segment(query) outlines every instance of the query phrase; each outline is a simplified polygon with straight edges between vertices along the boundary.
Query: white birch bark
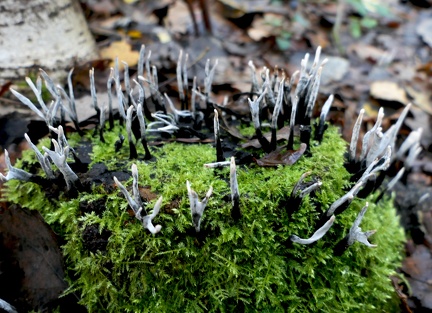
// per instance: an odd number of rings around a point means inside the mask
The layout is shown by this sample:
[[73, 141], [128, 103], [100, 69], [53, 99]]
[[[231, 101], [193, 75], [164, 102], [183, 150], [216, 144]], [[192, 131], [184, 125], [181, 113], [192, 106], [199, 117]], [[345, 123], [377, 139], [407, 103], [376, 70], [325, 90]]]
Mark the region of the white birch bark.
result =
[[97, 53], [95, 42], [89, 30], [78, 1], [74, 0], [0, 0], [0, 83], [7, 79], [13, 80], [23, 76], [31, 69], [43, 68], [55, 77], [66, 75], [66, 71], [77, 63], [97, 58]]

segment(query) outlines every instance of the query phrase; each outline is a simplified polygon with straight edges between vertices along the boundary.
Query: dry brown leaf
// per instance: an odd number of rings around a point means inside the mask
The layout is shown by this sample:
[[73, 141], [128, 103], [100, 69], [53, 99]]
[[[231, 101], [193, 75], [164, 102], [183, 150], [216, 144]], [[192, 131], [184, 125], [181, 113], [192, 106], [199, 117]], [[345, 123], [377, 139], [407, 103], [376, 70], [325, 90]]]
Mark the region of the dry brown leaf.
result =
[[[290, 129], [289, 126], [284, 126], [284, 127], [277, 131], [277, 141], [283, 140], [287, 140], [289, 133]], [[253, 139], [241, 145], [242, 148], [251, 148], [249, 147], [257, 148], [261, 148], [261, 144], [259, 143], [258, 139]], [[268, 132], [263, 135], [270, 143], [271, 139], [271, 132]]]
[[281, 20], [281, 16], [276, 15], [271, 13], [267, 13], [262, 17], [255, 17], [251, 26], [248, 30], [248, 34], [253, 40], [257, 41], [276, 35], [281, 30], [279, 30], [269, 22], [269, 20], [274, 19]]
[[408, 98], [404, 89], [400, 87], [397, 83], [389, 81], [376, 81], [371, 84], [370, 91], [370, 95], [374, 98], [379, 100], [390, 101], [394, 101], [399, 102], [403, 104], [407, 104], [409, 102]]
[[402, 267], [404, 272], [408, 275], [408, 280], [410, 284], [412, 289], [412, 293], [419, 299], [422, 306], [428, 309], [432, 309], [432, 262], [430, 262], [432, 255], [431, 251], [427, 247], [423, 245], [418, 245], [414, 252], [411, 256], [406, 258], [404, 262]]
[[356, 43], [351, 45], [348, 49], [348, 51], [356, 53], [358, 57], [364, 60], [368, 60], [371, 61], [376, 62], [385, 57], [388, 53], [384, 50], [373, 46], [367, 45], [363, 43]]
[[167, 18], [166, 16], [167, 27], [172, 33], [176, 33], [185, 34], [189, 32], [193, 29], [192, 20], [191, 16], [185, 1], [175, 1], [170, 7], [168, 11]]
[[109, 46], [100, 50], [101, 57], [113, 60], [110, 65], [111, 67], [114, 66], [114, 60], [117, 56], [119, 60], [119, 69], [121, 70], [125, 67], [121, 61], [125, 61], [130, 67], [134, 66], [138, 63], [139, 55], [139, 51], [133, 51], [130, 44], [123, 40], [124, 41], [118, 41], [114, 42]]
[[350, 64], [348, 60], [344, 58], [339, 57], [327, 56], [327, 62], [323, 68], [321, 79], [321, 85], [325, 85], [329, 84], [333, 82], [337, 82], [341, 81], [348, 72]]
[[262, 158], [255, 160], [258, 165], [264, 167], [274, 167], [280, 165], [291, 165], [298, 161], [298, 160], [304, 153], [307, 147], [306, 143], [301, 143], [298, 150], [286, 150], [282, 151], [281, 149], [273, 151], [268, 154]]
[[413, 88], [409, 86], [408, 86], [405, 88], [409, 96], [413, 99], [412, 102], [424, 111], [431, 115], [432, 115], [432, 93], [426, 90], [418, 91]]

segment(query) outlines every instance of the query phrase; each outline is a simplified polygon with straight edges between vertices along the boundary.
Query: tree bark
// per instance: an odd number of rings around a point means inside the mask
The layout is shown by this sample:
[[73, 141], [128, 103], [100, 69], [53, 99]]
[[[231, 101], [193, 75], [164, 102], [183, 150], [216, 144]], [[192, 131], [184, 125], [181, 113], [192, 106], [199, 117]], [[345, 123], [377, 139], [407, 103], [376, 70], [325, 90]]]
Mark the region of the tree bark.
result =
[[55, 77], [61, 76], [76, 63], [87, 61], [97, 58], [96, 44], [89, 30], [78, 1], [74, 0], [0, 0], [0, 87], [2, 81], [16, 79], [25, 75], [32, 69], [42, 68]]

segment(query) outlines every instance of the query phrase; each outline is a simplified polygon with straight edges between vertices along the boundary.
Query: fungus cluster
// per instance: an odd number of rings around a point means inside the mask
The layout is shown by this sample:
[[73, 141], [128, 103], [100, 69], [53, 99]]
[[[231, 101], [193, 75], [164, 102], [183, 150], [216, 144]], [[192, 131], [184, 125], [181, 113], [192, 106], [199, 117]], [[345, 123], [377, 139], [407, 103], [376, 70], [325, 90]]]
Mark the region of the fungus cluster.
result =
[[[264, 311], [322, 312], [391, 310], [398, 303], [389, 278], [399, 265], [403, 234], [390, 199], [382, 190], [389, 190], [405, 175], [420, 150], [421, 129], [412, 132], [398, 150], [396, 144], [397, 134], [409, 110], [408, 104], [396, 124], [384, 132], [381, 125], [384, 112], [380, 110], [376, 123], [359, 141], [364, 111], [360, 111], [348, 151], [336, 128], [325, 122], [334, 97], [330, 95], [323, 105], [316, 123], [314, 118], [321, 73], [327, 60], [320, 61], [320, 47], [309, 69], [307, 54], [301, 63], [301, 69], [289, 78], [283, 71], [264, 68], [260, 73], [250, 61], [252, 87], [246, 94], [251, 115], [245, 117], [228, 105], [212, 101], [212, 83], [218, 62], [205, 64], [203, 89], [198, 88], [198, 79], [194, 77], [191, 85], [188, 74], [188, 56], [180, 54], [177, 65], [178, 105], [159, 87], [157, 70], [142, 46], [135, 78], [131, 80], [128, 65], [124, 64], [123, 81], [121, 85], [118, 59], [107, 80], [108, 104], [99, 105], [94, 79], [94, 70], [90, 71], [91, 94], [98, 133], [82, 130], [78, 121], [70, 71], [67, 91], [53, 83], [44, 71], [40, 74], [54, 100], [49, 106], [41, 96], [42, 80], [26, 80], [34, 93], [40, 109], [28, 98], [14, 90], [13, 94], [46, 122], [52, 136], [50, 149], [44, 139], [37, 148], [26, 134], [31, 149], [14, 168], [5, 152], [9, 172], [0, 179], [8, 182], [7, 200], [40, 211], [47, 221], [65, 240], [63, 250], [71, 286], [65, 293], [78, 292], [82, 302], [90, 311], [139, 312]], [[94, 225], [109, 235], [103, 248], [93, 249], [81, 234]], [[78, 132], [65, 136], [64, 127], [66, 114]], [[405, 166], [390, 182], [385, 176], [404, 162]], [[255, 135], [242, 145], [246, 138], [240, 131], [253, 127]], [[90, 203], [104, 203], [96, 209]], [[122, 146], [126, 137], [129, 148]]]

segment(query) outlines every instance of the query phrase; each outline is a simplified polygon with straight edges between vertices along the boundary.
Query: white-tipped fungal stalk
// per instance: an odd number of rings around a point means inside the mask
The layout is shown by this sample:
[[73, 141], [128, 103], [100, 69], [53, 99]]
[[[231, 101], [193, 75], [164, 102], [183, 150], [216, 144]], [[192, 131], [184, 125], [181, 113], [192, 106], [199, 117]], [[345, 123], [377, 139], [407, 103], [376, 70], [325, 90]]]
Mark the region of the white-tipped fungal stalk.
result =
[[306, 107], [306, 111], [305, 118], [310, 119], [312, 114], [313, 109], [316, 102], [316, 97], [317, 99], [320, 84], [320, 80], [323, 67], [321, 65], [313, 78], [312, 85], [310, 89], [309, 87], [309, 92], [306, 98], [307, 100]]
[[[143, 43], [140, 48], [138, 64], [137, 65], [137, 76], [144, 76], [144, 72], [145, 56], [145, 46]], [[139, 80], [138, 80], [141, 87], [144, 89], [143, 81]]]
[[8, 152], [5, 148], [4, 152], [6, 165], [8, 169], [8, 173], [5, 177], [1, 172], [0, 175], [0, 181], [5, 182], [14, 179], [21, 181], [30, 181], [33, 175], [21, 169], [16, 168], [12, 166]]
[[135, 200], [135, 194], [133, 199], [127, 190], [121, 182], [114, 176], [113, 178], [115, 183], [117, 186], [121, 191], [125, 197], [130, 207], [131, 207], [135, 214], [137, 214], [141, 207]]
[[351, 203], [354, 198], [357, 194], [359, 192], [360, 188], [364, 186], [364, 181], [361, 180], [355, 184], [347, 193], [333, 203], [330, 207], [326, 213], [326, 216], [330, 216], [334, 214], [336, 210], [337, 209], [343, 204], [346, 202]]
[[114, 126], [113, 110], [113, 106], [112, 87], [114, 79], [114, 69], [112, 68], [110, 68], [110, 72], [109, 76], [107, 80], [107, 88], [108, 100], [109, 120], [110, 129], [112, 129]]
[[45, 173], [48, 179], [54, 179], [55, 177], [52, 170], [49, 162], [47, 158], [45, 158], [36, 146], [36, 145], [33, 144], [26, 132], [24, 135], [24, 136], [27, 141], [32, 149], [35, 153], [38, 160], [41, 165], [41, 167]]
[[127, 120], [126, 119], [125, 102], [124, 95], [122, 91], [121, 86], [117, 86], [117, 96], [119, 113], [121, 117], [123, 120]]
[[197, 87], [197, 77], [195, 76], [194, 75], [193, 82], [191, 93], [191, 109], [190, 109], [193, 116], [195, 117], [196, 113], [196, 97], [198, 92]]
[[212, 68], [210, 70], [210, 59], [207, 59], [207, 61], [205, 67], [205, 78], [204, 82], [205, 94], [207, 98], [207, 102], [208, 100], [212, 89], [212, 85], [215, 73], [216, 68], [218, 64], [218, 60], [217, 59], [215, 60]]
[[270, 146], [272, 150], [276, 150], [277, 144], [277, 124], [279, 116], [279, 112], [280, 113], [282, 109], [282, 105], [284, 94], [285, 78], [283, 78], [279, 83], [279, 88], [276, 100], [275, 106], [273, 110], [271, 124], [271, 130], [272, 134]]
[[299, 99], [299, 97], [298, 96], [294, 96], [294, 97], [292, 100], [292, 106], [290, 120], [290, 128], [288, 142], [287, 148], [290, 150], [294, 149], [293, 148], [294, 140], [294, 129], [296, 116]]
[[420, 144], [420, 140], [422, 135], [423, 129], [419, 128], [411, 132], [401, 145], [395, 155], [395, 159], [400, 159], [404, 156], [407, 151], [409, 151], [412, 146], [416, 144]]
[[380, 139], [379, 149], [376, 149], [376, 150], [375, 154], [370, 156], [368, 160], [373, 160], [379, 156], [383, 153], [384, 153], [387, 147], [390, 146], [393, 148], [395, 146], [396, 138], [397, 134], [398, 134], [403, 122], [407, 115], [411, 107], [411, 103], [408, 103], [400, 115], [396, 123], [389, 128], [382, 136], [381, 141]]
[[[322, 49], [321, 45], [320, 47], [319, 45], [316, 50], [313, 63], [310, 69], [309, 74], [310, 76], [314, 76], [318, 67], [321, 55]], [[327, 62], [327, 58], [326, 60], [325, 58], [321, 64], [322, 65]]]
[[371, 248], [378, 246], [373, 244], [368, 241], [369, 237], [375, 233], [375, 230], [363, 232], [359, 226], [366, 212], [368, 207], [368, 203], [366, 203], [357, 216], [354, 222], [347, 235], [340, 241], [335, 245], [334, 250], [334, 255], [338, 256], [342, 255], [348, 248], [356, 242], [359, 242]]
[[372, 128], [363, 136], [362, 144], [362, 148], [360, 156], [360, 160], [366, 159], [366, 164], [368, 165], [376, 158], [375, 155], [379, 149], [380, 140], [382, 137], [382, 135], [378, 135], [382, 132], [380, 127], [384, 116], [384, 112], [383, 108], [380, 108], [377, 117], [376, 122]]
[[296, 97], [302, 98], [303, 97], [310, 79], [308, 74], [306, 70], [308, 61], [309, 59], [309, 53], [306, 53], [304, 58], [301, 61], [301, 65], [300, 74], [296, 89], [294, 95]]
[[230, 165], [230, 185], [231, 195], [232, 207], [231, 214], [234, 219], [237, 220], [241, 217], [240, 204], [240, 197], [238, 185], [236, 167], [235, 158], [231, 156]]
[[259, 89], [258, 83], [256, 75], [256, 68], [252, 60], [249, 60], [248, 65], [251, 70], [251, 85], [252, 83], [251, 93], [258, 93]]
[[142, 223], [143, 227], [147, 229], [153, 234], [155, 234], [161, 231], [162, 227], [163, 226], [159, 225], [154, 226], [152, 222], [152, 221], [156, 216], [159, 212], [161, 207], [163, 197], [161, 195], [157, 201], [153, 209], [153, 212], [149, 215], [144, 216], [144, 218], [141, 214], [142, 210], [142, 208], [139, 209], [136, 215], [136, 218], [143, 222]]
[[183, 50], [180, 50], [179, 56], [176, 69], [177, 84], [178, 86], [179, 96], [181, 103], [181, 109], [183, 110], [187, 109], [186, 99], [186, 95], [185, 90], [187, 91], [188, 83], [187, 69], [188, 55], [186, 52], [184, 60], [183, 62]]
[[179, 129], [176, 124], [176, 121], [170, 115], [164, 114], [160, 112], [155, 112], [157, 113], [152, 113], [152, 117], [157, 120], [148, 124], [147, 129], [148, 132], [165, 132], [171, 134], [172, 134]]
[[15, 308], [15, 307], [11, 305], [7, 302], [1, 299], [0, 300], [0, 309], [1, 309], [8, 313], [18, 313], [18, 312]]
[[357, 160], [356, 152], [357, 150], [357, 146], [359, 138], [361, 124], [363, 119], [363, 117], [365, 110], [361, 109], [359, 114], [358, 116], [352, 132], [351, 141], [349, 151], [350, 149], [350, 160], [354, 162], [358, 161]]
[[214, 110], [214, 117], [213, 121], [214, 129], [214, 137], [216, 149], [217, 162], [221, 162], [224, 160], [223, 155], [222, 145], [220, 137], [220, 128], [218, 114], [218, 112], [215, 108]]
[[[42, 105], [43, 101], [39, 101], [40, 106], [41, 104], [42, 111], [39, 110], [28, 98], [11, 88], [10, 89], [10, 90], [15, 97], [34, 112], [43, 120], [44, 120], [47, 126], [49, 126], [53, 125], [56, 114], [58, 107], [59, 99], [58, 101], [58, 98], [56, 102], [52, 102], [49, 107]], [[38, 97], [39, 90], [38, 92], [37, 90], [36, 96]], [[28, 83], [31, 80], [27, 80]]]
[[130, 106], [127, 111], [126, 122], [126, 130], [128, 135], [128, 139], [130, 151], [130, 159], [135, 159], [138, 157], [135, 145], [133, 141], [132, 122], [133, 119], [132, 114], [133, 114], [134, 106]]
[[334, 96], [335, 95], [331, 94], [326, 101], [323, 106], [320, 114], [319, 123], [317, 128], [315, 132], [315, 139], [320, 142], [322, 141], [325, 129], [326, 129], [325, 122], [329, 111], [334, 100]]
[[124, 186], [115, 176], [113, 178], [115, 183], [121, 191], [127, 200], [129, 205], [135, 213], [135, 217], [141, 222], [144, 228], [149, 230], [153, 234], [160, 232], [162, 226], [158, 225], [154, 226], [152, 221], [156, 216], [159, 213], [162, 202], [163, 197], [161, 196], [157, 201], [151, 214], [143, 216], [142, 212], [146, 213], [142, 206], [141, 199], [138, 188], [138, 172], [137, 168], [135, 164], [132, 165], [133, 189], [133, 198]]
[[265, 94], [265, 98], [267, 106], [269, 106], [270, 109], [274, 110], [276, 100], [273, 92], [272, 82], [270, 76], [270, 69], [267, 68], [265, 72], [265, 80], [263, 86], [264, 89], [267, 89], [267, 93]]
[[422, 147], [417, 143], [417, 144], [412, 145], [409, 150], [408, 155], [404, 163], [406, 168], [409, 169], [411, 169], [414, 163], [418, 156], [421, 152], [422, 151]]
[[188, 110], [177, 110], [174, 105], [173, 103], [166, 93], [164, 94], [166, 101], [165, 103], [167, 103], [173, 115], [176, 122], [179, 122], [180, 118], [182, 118], [191, 117], [192, 115], [190, 111]]
[[204, 167], [209, 168], [219, 168], [228, 166], [232, 163], [229, 161], [221, 161], [223, 162], [218, 162], [208, 163], [204, 164]]
[[71, 169], [66, 161], [70, 150], [71, 149], [69, 145], [63, 147], [59, 142], [52, 138], [52, 142], [55, 150], [53, 151], [43, 146], [42, 148], [45, 152], [51, 159], [52, 161], [58, 168], [63, 175], [67, 186], [67, 191], [79, 180], [77, 175]]
[[139, 121], [141, 142], [144, 148], [145, 152], [145, 154], [144, 159], [148, 160], [152, 158], [152, 156], [149, 148], [148, 145], [146, 137], [146, 125], [144, 117], [142, 104], [140, 101], [137, 106], [137, 116]]
[[405, 172], [405, 167], [402, 167], [398, 172], [388, 183], [386, 187], [386, 190], [392, 190], [394, 187], [404, 174]]
[[62, 140], [59, 137], [59, 142], [52, 138], [52, 143], [53, 143], [55, 150], [53, 151], [43, 146], [42, 148], [48, 155], [51, 159], [54, 164], [55, 164], [62, 174], [65, 180], [67, 186], [67, 190], [70, 190], [72, 186], [76, 186], [79, 181], [78, 177], [72, 170], [66, 161], [69, 153], [70, 147], [69, 145], [65, 146], [60, 146], [62, 145], [58, 143]]
[[279, 88], [278, 92], [274, 109], [272, 114], [271, 127], [271, 128], [276, 130], [277, 126], [277, 122], [280, 112], [282, 108], [283, 97], [284, 93], [284, 79], [282, 79], [279, 84]]
[[369, 204], [367, 202], [364, 207], [363, 207], [358, 215], [349, 231], [348, 238], [348, 244], [349, 246], [355, 243], [356, 241], [361, 243], [369, 247], [375, 247], [378, 246], [370, 243], [369, 244], [368, 238], [376, 232], [375, 230], [363, 232], [359, 226], [367, 210]]
[[65, 147], [69, 145], [66, 136], [64, 135], [64, 131], [62, 126], [60, 124], [57, 128], [50, 126], [49, 125], [49, 129], [54, 133], [57, 134], [58, 140], [57, 138], [57, 142], [59, 145], [60, 152], [63, 153], [64, 146]]
[[322, 182], [320, 181], [318, 181], [314, 183], [300, 192], [299, 196], [302, 198], [309, 194], [318, 189], [322, 186]]
[[44, 113], [48, 112], [48, 109], [42, 97], [42, 81], [41, 76], [38, 76], [36, 80], [36, 86], [33, 82], [29, 77], [26, 77], [25, 79], [27, 83], [32, 90], [36, 97], [40, 106], [41, 106], [42, 110]]
[[143, 206], [141, 198], [139, 191], [138, 182], [138, 170], [136, 164], [132, 164], [131, 169], [133, 180], [132, 191], [133, 189], [133, 196], [136, 203], [141, 207]]
[[320, 228], [309, 238], [307, 239], [303, 239], [295, 235], [290, 236], [290, 240], [293, 242], [306, 245], [313, 243], [320, 239], [326, 234], [333, 224], [335, 220], [335, 216], [333, 214], [328, 221]]
[[386, 150], [384, 155], [380, 158], [376, 158], [372, 163], [371, 162], [365, 171], [360, 179], [362, 181], [367, 182], [367, 180], [371, 178], [374, 174], [380, 171], [385, 171], [390, 166], [391, 158], [392, 151], [391, 146], [388, 146]]
[[260, 127], [260, 122], [259, 118], [260, 106], [261, 102], [267, 91], [267, 89], [264, 89], [264, 90], [256, 99], [252, 100], [249, 97], [248, 100], [250, 109], [253, 123], [255, 129], [259, 129]]
[[114, 181], [125, 197], [129, 205], [135, 213], [136, 218], [142, 221], [144, 227], [154, 234], [160, 231], [160, 225], [155, 227], [151, 224], [151, 220], [158, 214], [162, 200], [161, 196], [155, 205], [152, 215], [141, 216], [143, 211], [145, 215], [147, 213], [143, 208], [143, 204], [139, 190], [138, 180], [138, 169], [136, 164], [132, 164], [131, 169], [133, 181], [132, 186], [132, 197], [125, 187], [115, 176], [113, 177]]
[[53, 122], [58, 109], [60, 108], [60, 122], [62, 123], [65, 119], [65, 113], [64, 108], [61, 102], [61, 96], [58, 89], [52, 80], [44, 70], [40, 69], [39, 68], [39, 73], [43, 78], [45, 82], [45, 85], [47, 89], [54, 99], [54, 105], [53, 112], [51, 116], [52, 120], [50, 125], [53, 125], [52, 121]]
[[200, 228], [202, 216], [205, 208], [209, 199], [212, 194], [213, 191], [213, 187], [211, 186], [202, 201], [200, 201], [197, 193], [191, 188], [190, 183], [189, 181], [186, 181], [187, 191], [188, 189], [188, 195], [190, 203], [190, 208], [191, 212], [192, 222], [195, 228], [196, 232], [200, 232]]
[[124, 61], [122, 61], [122, 62], [124, 66], [124, 83], [126, 95], [127, 95], [125, 101], [126, 99], [126, 106], [128, 106], [130, 105], [129, 100], [129, 96], [131, 93], [131, 88], [129, 72], [129, 68], [128, 64]]
[[93, 68], [89, 70], [90, 86], [91, 95], [92, 101], [92, 105], [93, 109], [95, 109], [98, 119], [100, 116], [100, 109], [98, 105], [97, 98], [96, 88], [95, 84], [94, 75], [94, 68]]

